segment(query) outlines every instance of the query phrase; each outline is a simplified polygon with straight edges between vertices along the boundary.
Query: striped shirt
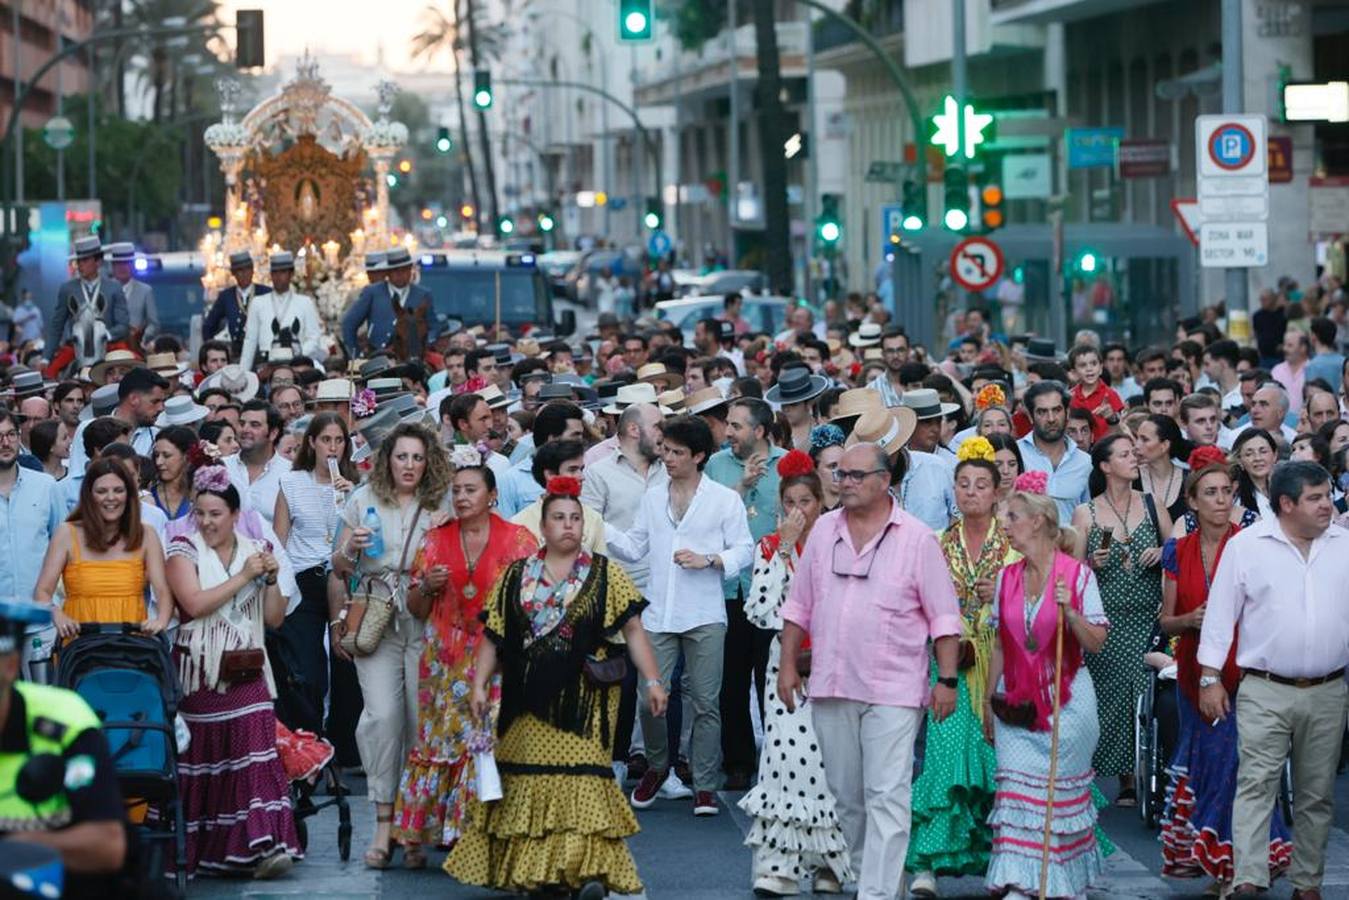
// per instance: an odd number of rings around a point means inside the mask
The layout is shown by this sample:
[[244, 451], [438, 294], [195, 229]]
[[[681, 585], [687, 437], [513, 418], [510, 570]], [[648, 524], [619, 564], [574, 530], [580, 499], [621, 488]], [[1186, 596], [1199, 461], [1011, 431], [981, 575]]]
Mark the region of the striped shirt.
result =
[[331, 484], [320, 484], [310, 471], [289, 471], [282, 474], [279, 480], [280, 492], [285, 498], [289, 512], [291, 525], [285, 548], [296, 570], [301, 571], [326, 564], [332, 554], [332, 545], [339, 519], [334, 490]]

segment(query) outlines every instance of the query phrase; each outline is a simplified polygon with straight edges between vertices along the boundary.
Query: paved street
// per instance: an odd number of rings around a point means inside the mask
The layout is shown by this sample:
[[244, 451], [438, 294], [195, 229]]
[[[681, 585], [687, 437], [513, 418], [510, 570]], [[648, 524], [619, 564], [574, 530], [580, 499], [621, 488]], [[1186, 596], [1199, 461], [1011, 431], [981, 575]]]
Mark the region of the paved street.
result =
[[[750, 852], [741, 844], [749, 823], [733, 802], [739, 794], [722, 794], [727, 809], [714, 819], [693, 819], [687, 802], [662, 802], [638, 815], [644, 830], [630, 841], [650, 899], [713, 900], [750, 897]], [[330, 898], [431, 896], [453, 898], [480, 898], [504, 896], [459, 885], [439, 871], [440, 854], [435, 854], [427, 871], [370, 871], [359, 862], [374, 820], [362, 798], [353, 798], [353, 818], [356, 826], [351, 862], [340, 863], [336, 847], [336, 813], [329, 810], [310, 820], [309, 857], [283, 880], [266, 884], [225, 881], [199, 881], [190, 888], [189, 897], [245, 897], [257, 900], [305, 894]], [[1111, 809], [1103, 815], [1103, 825], [1120, 850], [1106, 862], [1106, 875], [1091, 893], [1092, 898], [1200, 897], [1205, 883], [1163, 880], [1158, 874], [1160, 858], [1156, 834], [1144, 830], [1134, 810]], [[1336, 826], [1327, 853], [1326, 898], [1349, 898], [1349, 776], [1342, 776], [1338, 782]], [[981, 879], [942, 880], [943, 897], [986, 898]], [[1266, 896], [1283, 900], [1291, 895], [1291, 887], [1281, 882]]]

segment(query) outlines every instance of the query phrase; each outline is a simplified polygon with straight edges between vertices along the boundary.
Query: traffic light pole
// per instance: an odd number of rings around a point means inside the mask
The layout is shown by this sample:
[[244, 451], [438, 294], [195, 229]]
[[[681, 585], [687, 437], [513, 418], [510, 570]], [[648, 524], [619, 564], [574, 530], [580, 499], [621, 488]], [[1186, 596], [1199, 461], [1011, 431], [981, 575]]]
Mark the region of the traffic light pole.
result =
[[[1244, 113], [1244, 88], [1242, 0], [1223, 0], [1221, 9], [1222, 15], [1222, 90], [1223, 112], [1228, 113]], [[1225, 273], [1225, 301], [1228, 310], [1249, 310], [1248, 287], [1249, 283], [1247, 268], [1226, 268]]]
[[953, 21], [952, 84], [957, 107], [956, 130], [957, 145], [964, 153], [965, 143], [965, 107], [968, 92], [967, 79], [966, 28], [966, 7], [965, 0], [954, 0], [952, 5]]

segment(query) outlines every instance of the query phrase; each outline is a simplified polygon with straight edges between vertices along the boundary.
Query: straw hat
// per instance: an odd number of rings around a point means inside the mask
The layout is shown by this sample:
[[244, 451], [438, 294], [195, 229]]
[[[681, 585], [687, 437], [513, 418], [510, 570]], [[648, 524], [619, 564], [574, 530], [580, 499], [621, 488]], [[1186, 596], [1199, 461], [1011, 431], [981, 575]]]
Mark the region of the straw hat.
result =
[[228, 364], [202, 381], [196, 390], [199, 397], [206, 391], [215, 388], [225, 390], [236, 402], [245, 403], [257, 396], [260, 386], [260, 380], [257, 374], [237, 364]]
[[870, 388], [855, 388], [844, 391], [840, 396], [833, 415], [829, 421], [834, 422], [859, 416], [869, 411], [885, 409], [884, 402], [879, 392]]
[[677, 415], [686, 412], [686, 408], [687, 398], [682, 389], [677, 388], [659, 393], [657, 399], [658, 405], [667, 408]]
[[90, 380], [95, 384], [100, 386], [105, 385], [109, 367], [118, 366], [128, 368], [137, 368], [145, 365], [132, 351], [120, 349], [109, 350], [103, 359], [93, 365], [90, 370]]
[[730, 403], [717, 387], [709, 386], [693, 393], [684, 398], [684, 412], [695, 415], [701, 414], [717, 407], [726, 405]]
[[888, 409], [872, 409], [862, 414], [855, 424], [845, 446], [852, 447], [862, 443], [872, 443], [881, 447], [887, 455], [894, 456], [907, 444], [917, 426], [917, 420], [912, 410], [902, 407]]
[[858, 348], [872, 347], [881, 343], [882, 327], [876, 323], [867, 322], [861, 324], [856, 333], [850, 336], [848, 342], [852, 346]]
[[640, 367], [636, 373], [638, 381], [654, 384], [664, 390], [668, 390], [682, 386], [684, 382], [684, 377], [678, 373], [669, 371], [663, 363], [649, 363]]
[[312, 400], [308, 401], [308, 405], [315, 405], [323, 403], [349, 403], [354, 396], [355, 391], [354, 384], [347, 378], [332, 378], [320, 381], [316, 386], [315, 395]]
[[155, 421], [156, 427], [163, 428], [170, 426], [189, 425], [198, 422], [207, 417], [210, 411], [204, 406], [197, 404], [191, 395], [181, 394], [169, 398], [165, 401], [162, 412]]
[[173, 379], [187, 370], [188, 366], [184, 363], [180, 363], [174, 353], [164, 352], [166, 353], [150, 353], [146, 359], [146, 366], [167, 379]]
[[[610, 415], [620, 415], [628, 407], [636, 404], [645, 403], [659, 404], [658, 394], [653, 384], [640, 382], [620, 386], [615, 394], [613, 403], [600, 409], [602, 413]], [[662, 412], [667, 412], [668, 408], [662, 408]]]

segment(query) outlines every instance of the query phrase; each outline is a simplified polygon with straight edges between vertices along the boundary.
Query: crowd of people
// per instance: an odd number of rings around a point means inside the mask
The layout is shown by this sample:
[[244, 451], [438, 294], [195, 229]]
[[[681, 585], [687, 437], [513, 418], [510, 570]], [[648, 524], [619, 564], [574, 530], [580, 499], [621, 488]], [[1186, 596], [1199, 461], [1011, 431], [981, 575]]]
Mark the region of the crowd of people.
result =
[[[693, 816], [719, 815], [724, 791], [743, 791], [755, 894], [837, 893], [852, 884], [860, 897], [939, 896], [942, 877], [978, 875], [1003, 896], [1082, 897], [1113, 847], [1096, 820], [1104, 805], [1134, 806], [1136, 702], [1170, 680], [1166, 790], [1160, 850], [1168, 876], [1210, 878], [1213, 892], [1244, 897], [1286, 874], [1302, 900], [1318, 897], [1347, 710], [1349, 534], [1339, 523], [1349, 486], [1349, 382], [1329, 318], [1243, 348], [1211, 321], [1184, 321], [1172, 346], [1131, 350], [1083, 331], [1066, 354], [1043, 337], [999, 335], [974, 306], [947, 347], [923, 347], [860, 297], [816, 313], [798, 303], [779, 334], [752, 333], [735, 294], [688, 335], [666, 322], [601, 313], [595, 334], [571, 342], [533, 330], [517, 337], [482, 326], [427, 331], [411, 258], [399, 251], [366, 260], [371, 283], [330, 340], [286, 277], [289, 254], [272, 257], [273, 291], [254, 284], [248, 254], [230, 257], [237, 283], [210, 310], [211, 336], [192, 357], [166, 333], [55, 379], [18, 362], [7, 369], [0, 428], [0, 540], [10, 553], [0, 594], [52, 608], [53, 626], [23, 642], [25, 676], [41, 681], [50, 656], [91, 622], [123, 622], [171, 642], [189, 739], [178, 760], [192, 874], [280, 875], [302, 856], [288, 784], [329, 762], [364, 779], [375, 827], [364, 865], [424, 868], [431, 850], [449, 849], [442, 868], [460, 882], [546, 896], [641, 892], [643, 883], [625, 842], [654, 803], [685, 802]], [[1293, 766], [1292, 822], [1274, 802], [1286, 758]], [[101, 290], [87, 252], [70, 290]]]

